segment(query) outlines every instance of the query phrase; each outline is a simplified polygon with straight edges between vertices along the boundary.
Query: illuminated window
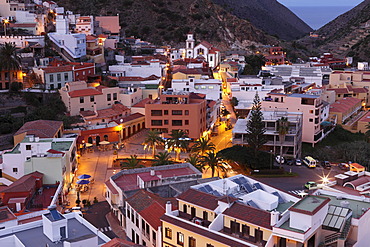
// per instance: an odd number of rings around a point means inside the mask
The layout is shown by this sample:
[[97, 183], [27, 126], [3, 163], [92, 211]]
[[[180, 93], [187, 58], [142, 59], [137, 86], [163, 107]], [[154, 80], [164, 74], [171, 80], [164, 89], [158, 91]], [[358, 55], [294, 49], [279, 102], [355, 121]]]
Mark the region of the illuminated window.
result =
[[170, 228], [166, 227], [165, 230], [165, 237], [171, 239], [172, 239], [172, 230]]

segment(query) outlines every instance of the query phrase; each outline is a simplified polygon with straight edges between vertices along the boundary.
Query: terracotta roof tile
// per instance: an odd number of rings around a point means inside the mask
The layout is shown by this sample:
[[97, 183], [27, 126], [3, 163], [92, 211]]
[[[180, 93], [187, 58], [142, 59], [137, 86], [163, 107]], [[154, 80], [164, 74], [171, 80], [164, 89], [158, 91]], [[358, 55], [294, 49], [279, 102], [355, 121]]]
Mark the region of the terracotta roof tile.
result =
[[41, 173], [36, 171], [36, 172], [31, 173], [23, 176], [19, 179], [10, 185], [5, 189], [1, 191], [1, 193], [5, 193], [22, 192], [27, 192], [31, 190], [35, 185], [37, 179], [42, 179], [44, 175]]
[[370, 122], [370, 111], [369, 111], [358, 121], [361, 122]]
[[258, 209], [245, 204], [239, 202], [235, 202], [232, 206], [224, 211], [223, 214], [231, 217], [236, 218], [249, 223], [262, 227], [269, 229], [272, 229], [270, 222], [271, 222], [271, 218], [270, 213], [264, 210]]
[[116, 120], [112, 120], [114, 121], [118, 124], [124, 123], [130, 121], [141, 118], [146, 117], [143, 114], [139, 113], [136, 113], [132, 114], [126, 117], [122, 118], [118, 120], [118, 119]]
[[97, 114], [93, 111], [81, 111], [80, 114], [83, 118], [89, 118], [89, 120], [95, 119], [110, 118], [115, 118], [120, 116], [118, 115], [123, 115], [127, 112], [128, 114], [130, 111], [130, 109], [125, 106], [121, 104], [115, 104], [111, 107], [106, 109], [98, 110], [97, 109]]
[[46, 73], [52, 73], [63, 72], [72, 71], [72, 66], [68, 65], [64, 65], [66, 66], [51, 66], [43, 68], [41, 69]]
[[149, 103], [153, 103], [155, 101], [149, 98], [146, 98], [144, 99], [132, 106], [133, 107], [145, 108], [145, 104]]
[[64, 125], [62, 121], [42, 120], [36, 120], [34, 121], [27, 122], [13, 135], [18, 135], [25, 132], [29, 135], [34, 135], [41, 138], [51, 138], [55, 136], [60, 128]]
[[107, 180], [105, 183], [105, 184], [111, 192], [113, 194], [118, 194], [118, 192], [116, 188], [111, 184], [110, 180]]
[[361, 103], [361, 100], [356, 98], [349, 97], [345, 98], [344, 98], [337, 101], [330, 105], [330, 112], [339, 112], [343, 113], [348, 111], [352, 109], [351, 108], [355, 107], [356, 105]]
[[193, 189], [190, 189], [185, 192], [181, 194], [178, 198], [180, 200], [188, 202], [211, 210], [215, 210], [218, 206], [218, 197], [210, 194], [206, 193]]
[[97, 95], [101, 95], [102, 93], [102, 92], [94, 88], [88, 88], [86, 89], [76, 90], [68, 92], [69, 96], [72, 98], [88, 96]]

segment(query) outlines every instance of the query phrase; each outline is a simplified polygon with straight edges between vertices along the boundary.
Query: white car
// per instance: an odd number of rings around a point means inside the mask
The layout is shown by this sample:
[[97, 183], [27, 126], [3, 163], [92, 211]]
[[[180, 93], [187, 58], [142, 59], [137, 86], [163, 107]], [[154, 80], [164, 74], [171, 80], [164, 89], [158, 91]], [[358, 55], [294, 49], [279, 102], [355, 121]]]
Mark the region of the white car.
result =
[[280, 165], [280, 160], [281, 160], [281, 164], [283, 164], [285, 163], [285, 161], [284, 157], [281, 157], [280, 159], [280, 155], [277, 155], [279, 156], [275, 156], [277, 157], [275, 158], [277, 163], [279, 163]]

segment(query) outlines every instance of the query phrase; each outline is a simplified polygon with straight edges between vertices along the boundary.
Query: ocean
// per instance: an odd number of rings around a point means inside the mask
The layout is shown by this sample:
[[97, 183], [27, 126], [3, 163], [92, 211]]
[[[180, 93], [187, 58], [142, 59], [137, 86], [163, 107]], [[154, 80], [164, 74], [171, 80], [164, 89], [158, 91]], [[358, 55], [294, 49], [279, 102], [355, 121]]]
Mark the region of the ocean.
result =
[[316, 30], [323, 26], [332, 20], [333, 20], [338, 16], [346, 12], [352, 8], [354, 7], [352, 6], [290, 6], [289, 9], [305, 22], [312, 28]]

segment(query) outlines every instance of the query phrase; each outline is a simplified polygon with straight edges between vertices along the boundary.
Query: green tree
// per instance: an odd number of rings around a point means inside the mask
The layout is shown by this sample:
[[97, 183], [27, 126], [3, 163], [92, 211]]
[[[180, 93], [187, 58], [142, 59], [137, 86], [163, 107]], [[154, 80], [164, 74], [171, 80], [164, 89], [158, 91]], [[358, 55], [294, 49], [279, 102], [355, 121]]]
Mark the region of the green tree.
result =
[[251, 56], [246, 56], [245, 59], [246, 64], [245, 66], [242, 74], [247, 75], [257, 75], [261, 69], [262, 65], [263, 67], [265, 63], [264, 57], [261, 55], [249, 55]]
[[191, 154], [187, 159], [186, 157], [186, 162], [190, 163], [192, 165], [200, 171], [202, 172], [203, 170], [203, 165], [202, 167], [200, 156], [199, 156], [196, 154]]
[[130, 158], [126, 159], [126, 161], [122, 162], [121, 165], [121, 170], [128, 169], [132, 169], [145, 167], [139, 163], [141, 162], [137, 159], [137, 155], [131, 155]]
[[172, 130], [170, 135], [170, 139], [168, 141], [168, 148], [170, 151], [174, 151], [176, 154], [176, 159], [177, 161], [180, 160], [180, 153], [187, 150], [189, 143], [188, 137], [183, 130]]
[[214, 151], [215, 149], [215, 145], [207, 138], [199, 138], [194, 144], [191, 150], [192, 153], [196, 153], [201, 156], [205, 154], [208, 151]]
[[152, 155], [153, 159], [155, 157], [156, 149], [157, 145], [158, 145], [163, 142], [163, 140], [160, 135], [160, 132], [155, 130], [149, 130], [143, 144], [141, 145], [144, 145], [144, 149], [152, 150]]
[[170, 154], [166, 151], [164, 152], [160, 152], [156, 155], [155, 156], [155, 162], [151, 165], [153, 166], [157, 166], [170, 165], [174, 163], [174, 162], [170, 156]]
[[257, 153], [267, 141], [265, 136], [264, 134], [266, 130], [263, 121], [263, 114], [261, 111], [261, 104], [260, 99], [258, 94], [257, 92], [254, 98], [254, 102], [250, 113], [250, 117], [247, 123], [247, 133], [246, 137], [248, 144], [254, 151], [256, 157]]
[[281, 118], [277, 120], [277, 130], [279, 135], [280, 145], [280, 155], [279, 164], [281, 167], [283, 152], [283, 146], [285, 138], [285, 137], [288, 133], [289, 129], [289, 122], [287, 117], [281, 117]]
[[366, 129], [365, 136], [369, 142], [370, 136], [370, 123], [366, 125]]
[[203, 156], [201, 158], [201, 162], [202, 166], [206, 171], [210, 169], [211, 169], [211, 176], [214, 177], [216, 171], [217, 171], [217, 175], [218, 177], [220, 175], [220, 171], [226, 174], [227, 170], [224, 165], [225, 165], [225, 162], [220, 154], [213, 152], [208, 152]]
[[0, 71], [4, 71], [9, 74], [8, 75], [6, 79], [9, 83], [14, 79], [12, 71], [18, 71], [20, 68], [21, 61], [21, 57], [17, 54], [16, 46], [10, 43], [5, 43], [0, 49]]

